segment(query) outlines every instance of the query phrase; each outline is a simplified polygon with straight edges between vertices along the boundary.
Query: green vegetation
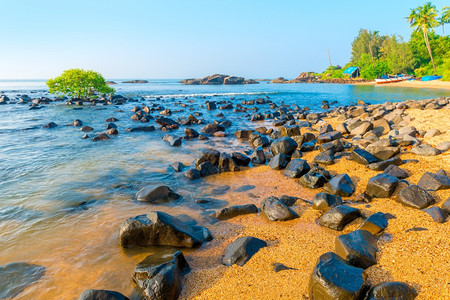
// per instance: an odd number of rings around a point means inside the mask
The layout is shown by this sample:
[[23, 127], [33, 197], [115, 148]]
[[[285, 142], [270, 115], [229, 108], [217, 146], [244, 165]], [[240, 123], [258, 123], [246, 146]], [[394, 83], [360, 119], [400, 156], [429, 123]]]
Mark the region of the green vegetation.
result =
[[[386, 35], [382, 35], [377, 31], [370, 31], [362, 28], [352, 43], [351, 61], [341, 69], [328, 68], [320, 75], [323, 79], [328, 78], [345, 78], [343, 71], [350, 66], [358, 66], [361, 70], [361, 77], [365, 79], [372, 80], [387, 74], [408, 74], [418, 76], [418, 77], [437, 74], [443, 76], [443, 80], [450, 80], [450, 37], [445, 35], [445, 24], [450, 24], [450, 7], [444, 7], [439, 18], [437, 8], [429, 2], [423, 5], [411, 10], [409, 16], [406, 18], [413, 30], [410, 37], [409, 41], [405, 42], [402, 37], [395, 35], [390, 36]], [[434, 29], [442, 26], [442, 36], [435, 32]]]
[[70, 69], [65, 71], [59, 76], [48, 80], [46, 83], [49, 88], [49, 92], [60, 95], [68, 95], [71, 97], [80, 98], [84, 99], [102, 94], [113, 94], [115, 90], [108, 86], [104, 78], [100, 73], [89, 70], [88, 71], [81, 69]]

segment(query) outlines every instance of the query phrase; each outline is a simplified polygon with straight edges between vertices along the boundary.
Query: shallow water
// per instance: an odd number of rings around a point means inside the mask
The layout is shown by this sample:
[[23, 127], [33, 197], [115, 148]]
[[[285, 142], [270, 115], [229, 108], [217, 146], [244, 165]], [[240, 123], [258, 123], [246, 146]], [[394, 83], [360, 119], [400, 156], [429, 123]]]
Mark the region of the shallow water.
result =
[[[222, 187], [211, 185], [205, 180], [190, 182], [181, 174], [174, 173], [169, 167], [173, 162], [180, 161], [188, 165], [194, 160], [196, 150], [212, 146], [225, 151], [244, 151], [252, 148], [232, 138], [213, 138], [209, 141], [183, 141], [182, 147], [172, 148], [160, 139], [168, 132], [130, 133], [124, 130], [128, 127], [147, 125], [130, 121], [131, 108], [140, 103], [129, 103], [119, 106], [73, 107], [58, 102], [37, 110], [29, 110], [28, 105], [0, 105], [0, 265], [22, 261], [47, 267], [43, 278], [18, 295], [18, 299], [76, 299], [83, 290], [92, 287], [118, 290], [129, 296], [133, 293], [132, 271], [138, 262], [157, 249], [149, 248], [124, 252], [118, 244], [118, 228], [126, 218], [157, 209], [174, 215], [185, 214], [198, 219], [202, 211], [192, 200], [201, 197], [218, 197], [227, 190]], [[207, 111], [199, 106], [207, 100], [227, 100], [235, 96], [234, 103], [268, 96], [275, 103], [295, 104], [319, 111], [322, 100], [338, 101], [338, 105], [347, 105], [360, 99], [372, 103], [450, 96], [448, 91], [365, 86], [311, 84], [265, 84], [238, 86], [184, 86], [173, 80], [153, 80], [148, 84], [119, 84], [114, 86], [119, 94], [134, 97], [143, 103], [157, 103], [176, 112], [170, 118], [185, 116], [194, 111], [203, 112], [202, 118], [213, 122], [217, 113], [221, 112], [234, 123], [226, 132], [233, 133], [236, 129], [260, 127], [268, 122], [250, 123], [241, 115], [228, 111]], [[167, 184], [184, 197], [183, 201], [167, 205], [150, 206], [134, 201], [132, 196], [146, 184]], [[80, 139], [84, 135], [77, 127], [63, 126], [78, 118], [95, 129], [91, 136], [106, 129], [106, 118], [116, 116], [119, 135], [106, 141], [96, 142]], [[0, 81], [0, 92], [12, 97], [18, 94], [27, 94], [33, 97], [47, 94], [44, 81]], [[43, 129], [42, 126], [51, 121], [60, 125], [53, 129]], [[174, 103], [185, 103], [194, 107], [193, 111], [180, 107]], [[269, 105], [261, 105], [261, 111], [269, 110]], [[183, 135], [183, 128], [172, 133]], [[194, 129], [201, 130], [201, 125], [193, 125]], [[155, 125], [152, 119], [148, 125]]]

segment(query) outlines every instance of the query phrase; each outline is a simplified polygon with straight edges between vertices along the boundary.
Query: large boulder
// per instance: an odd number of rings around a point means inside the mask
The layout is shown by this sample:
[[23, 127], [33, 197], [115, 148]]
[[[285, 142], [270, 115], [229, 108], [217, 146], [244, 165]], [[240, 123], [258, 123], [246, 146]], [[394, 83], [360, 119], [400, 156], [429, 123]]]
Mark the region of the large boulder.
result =
[[367, 276], [363, 269], [351, 266], [344, 259], [331, 252], [320, 255], [319, 260], [312, 273], [309, 283], [309, 299], [314, 300], [358, 300], [363, 298], [368, 289]]
[[412, 185], [402, 188], [397, 196], [397, 201], [407, 206], [419, 209], [423, 209], [433, 204], [435, 201], [434, 197], [427, 192], [427, 191], [416, 185]]
[[329, 193], [343, 197], [350, 197], [355, 191], [355, 186], [352, 181], [350, 177], [346, 174], [341, 174], [332, 178], [327, 184], [324, 189]]
[[283, 174], [286, 176], [290, 178], [299, 178], [308, 172], [309, 172], [310, 168], [310, 167], [306, 160], [300, 159], [292, 159], [287, 165], [285, 169]]
[[350, 265], [361, 268], [365, 269], [377, 263], [376, 258], [377, 246], [377, 241], [375, 237], [369, 232], [364, 230], [357, 230], [349, 233], [341, 235], [336, 237], [335, 244], [335, 252], [340, 256], [346, 260]]
[[146, 299], [159, 300], [176, 300], [181, 293], [184, 275], [190, 271], [189, 265], [181, 252], [172, 250], [171, 253], [164, 253], [154, 254], [147, 257], [136, 266], [133, 275], [133, 279], [142, 292]]
[[0, 266], [0, 299], [8, 299], [13, 298], [20, 294], [29, 286], [33, 284], [39, 280], [44, 276], [46, 270], [45, 267], [24, 262], [15, 262], [9, 264]]
[[322, 215], [319, 219], [319, 225], [330, 228], [338, 231], [342, 231], [345, 227], [348, 224], [356, 219], [361, 216], [360, 210], [355, 208], [344, 205], [339, 205], [332, 208]]
[[222, 259], [222, 263], [225, 265], [230, 266], [234, 264], [241, 266], [245, 265], [245, 263], [249, 261], [251, 257], [255, 254], [262, 248], [267, 246], [266, 242], [257, 238], [251, 237], [239, 237], [232, 243], [226, 248], [224, 256]]
[[143, 188], [136, 193], [136, 200], [153, 203], [163, 203], [168, 202], [179, 199], [181, 196], [173, 191], [167, 186], [160, 186], [150, 185]]
[[265, 198], [261, 204], [261, 209], [270, 221], [284, 221], [293, 219], [298, 217], [298, 215], [285, 204], [276, 197], [269, 197]]
[[106, 290], [104, 290], [89, 289], [84, 291], [83, 291], [81, 295], [79, 296], [78, 300], [129, 300], [129, 298], [118, 292]]
[[411, 287], [405, 283], [401, 282], [382, 282], [372, 287], [368, 294], [366, 298], [368, 300], [384, 300], [388, 299], [409, 300], [413, 300], [417, 297], [417, 292]]
[[276, 154], [282, 153], [290, 156], [298, 146], [297, 142], [293, 139], [289, 137], [282, 137], [272, 142], [271, 146], [271, 150], [273, 154], [274, 155], [278, 155]]
[[373, 198], [389, 198], [394, 192], [398, 184], [399, 180], [398, 178], [385, 174], [379, 174], [369, 179], [366, 189], [366, 193]]
[[325, 212], [336, 206], [341, 205], [342, 205], [342, 197], [323, 192], [319, 193], [317, 193], [314, 197], [312, 201], [312, 208], [318, 210], [324, 211]]
[[153, 211], [145, 215], [141, 215], [129, 218], [120, 226], [119, 237], [120, 243], [124, 248], [135, 246], [151, 246], [155, 245], [181, 247], [193, 247], [200, 244], [205, 241], [211, 240], [212, 238], [207, 228], [195, 225], [187, 224], [177, 218], [165, 213], [157, 211]]

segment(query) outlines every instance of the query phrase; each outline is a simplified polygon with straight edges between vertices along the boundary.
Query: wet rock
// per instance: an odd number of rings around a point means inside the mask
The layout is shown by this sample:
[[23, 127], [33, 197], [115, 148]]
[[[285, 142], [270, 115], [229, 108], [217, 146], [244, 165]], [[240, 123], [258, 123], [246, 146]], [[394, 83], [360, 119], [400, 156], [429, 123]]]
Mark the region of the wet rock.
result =
[[179, 125], [177, 122], [169, 118], [161, 116], [157, 116], [156, 118], [155, 116], [155, 122], [160, 125], [164, 127], [168, 127], [172, 126]]
[[54, 128], [58, 126], [56, 123], [52, 122], [50, 122], [43, 126], [43, 128], [45, 128], [49, 129]]
[[397, 201], [407, 206], [419, 209], [423, 209], [433, 204], [435, 201], [432, 195], [430, 195], [427, 191], [416, 185], [410, 185], [400, 190], [397, 197]]
[[328, 180], [324, 175], [319, 172], [315, 171], [309, 171], [308, 173], [304, 175], [300, 178], [300, 182], [303, 186], [308, 187], [314, 189], [324, 186], [328, 181]]
[[172, 169], [176, 172], [180, 172], [186, 167], [183, 163], [179, 162], [176, 162], [171, 165]]
[[334, 155], [334, 153], [344, 151], [344, 147], [341, 141], [339, 140], [335, 140], [333, 141], [328, 143], [320, 144], [319, 146], [319, 150], [322, 152], [331, 151]]
[[445, 223], [447, 220], [449, 216], [449, 214], [445, 211], [438, 207], [432, 207], [428, 208], [423, 210], [423, 211], [430, 215], [435, 222], [440, 223]]
[[212, 101], [206, 101], [206, 104], [205, 102], [207, 110], [212, 110], [216, 109], [216, 102]]
[[290, 161], [290, 156], [282, 153], [278, 153], [280, 154], [275, 155], [270, 161], [268, 165], [273, 169], [276, 170], [280, 170], [285, 168]]
[[99, 134], [91, 139], [94, 141], [101, 141], [110, 139], [111, 138], [107, 135], [103, 133]]
[[167, 134], [169, 135], [165, 135], [162, 139], [171, 146], [173, 147], [177, 147], [181, 146], [182, 142], [182, 141], [181, 137], [175, 135]]
[[389, 198], [394, 192], [398, 184], [399, 180], [398, 178], [385, 174], [379, 174], [369, 179], [366, 189], [366, 193], [373, 198]]
[[325, 151], [327, 152], [322, 152], [315, 156], [313, 160], [316, 164], [317, 163], [324, 165], [331, 165], [335, 163], [334, 156], [332, 152], [330, 151]]
[[299, 145], [292, 138], [288, 137], [282, 137], [272, 142], [271, 146], [271, 150], [274, 155], [276, 155], [281, 153], [290, 156], [297, 147]]
[[214, 124], [209, 124], [202, 128], [201, 133], [208, 134], [212, 135], [213, 134], [220, 131], [224, 132], [225, 131], [225, 127], [221, 125], [213, 123]]
[[377, 162], [380, 160], [367, 151], [359, 148], [355, 148], [350, 155], [349, 159], [363, 165], [366, 165]]
[[300, 159], [297, 158], [290, 161], [287, 165], [285, 169], [283, 174], [288, 177], [291, 178], [300, 178], [310, 170], [310, 167], [306, 160]]
[[328, 192], [332, 194], [344, 197], [348, 197], [352, 195], [353, 194], [355, 190], [355, 186], [352, 181], [350, 177], [346, 174], [341, 174], [332, 178], [327, 184], [324, 189]]
[[430, 190], [434, 191], [448, 189], [450, 188], [450, 179], [448, 176], [444, 175], [439, 175], [427, 172], [423, 174], [418, 183], [419, 184], [417, 185], [426, 190]]
[[198, 138], [199, 134], [195, 129], [189, 128], [185, 128], [184, 130], [185, 138], [191, 139], [195, 138]]
[[200, 172], [196, 169], [192, 168], [188, 170], [184, 173], [185, 177], [186, 177], [191, 180], [195, 180], [200, 178], [201, 176]]
[[367, 133], [369, 131], [373, 129], [373, 124], [370, 122], [363, 122], [357, 127], [353, 129], [352, 129], [350, 133], [353, 135], [363, 135]]
[[235, 136], [240, 139], [245, 139], [249, 138], [249, 135], [253, 132], [250, 130], [238, 130], [235, 132]]
[[301, 145], [300, 150], [302, 152], [306, 152], [313, 151], [315, 147], [315, 143], [311, 141], [312, 142], [306, 142]]
[[318, 143], [321, 144], [327, 143], [342, 138], [342, 133], [338, 131], [332, 131], [324, 134], [320, 134], [317, 138]]
[[81, 127], [83, 123], [82, 122], [81, 120], [77, 119], [73, 121], [70, 125], [71, 126], [77, 127]]
[[164, 203], [176, 200], [182, 196], [172, 191], [168, 186], [162, 186], [150, 185], [143, 188], [136, 193], [136, 197], [137, 201], [141, 201], [153, 203]]
[[402, 282], [382, 282], [372, 287], [366, 299], [369, 300], [385, 300], [389, 299], [408, 300], [413, 300], [416, 298], [417, 294], [413, 288], [406, 284]]
[[234, 161], [235, 161], [238, 166], [248, 166], [248, 165], [250, 162], [250, 157], [247, 156], [241, 153], [237, 152], [233, 152], [231, 156]]
[[118, 135], [119, 133], [117, 129], [116, 128], [112, 128], [108, 130], [105, 132], [105, 134], [110, 135]]
[[322, 215], [319, 219], [319, 224], [326, 227], [339, 231], [343, 230], [347, 224], [360, 217], [361, 214], [359, 210], [345, 205], [340, 205], [332, 208]]
[[286, 205], [277, 198], [275, 197], [269, 197], [265, 198], [261, 204], [261, 209], [270, 221], [285, 221], [293, 219], [298, 217], [298, 215]]
[[245, 265], [245, 263], [249, 261], [253, 255], [257, 253], [260, 249], [267, 246], [266, 242], [257, 238], [251, 237], [238, 237], [234, 242], [229, 245], [225, 251], [224, 257], [222, 258], [222, 262], [224, 265], [231, 266], [234, 264], [241, 266]]
[[113, 123], [109, 123], [106, 128], [106, 129], [110, 129], [114, 128], [117, 129], [117, 125], [116, 125]]
[[9, 264], [0, 266], [0, 299], [6, 299], [13, 298], [17, 296], [21, 293], [29, 286], [40, 280], [44, 275], [46, 270], [45, 267], [24, 262], [15, 262]]
[[128, 219], [120, 225], [119, 238], [121, 246], [127, 248], [134, 246], [163, 246], [186, 247], [191, 248], [204, 242], [212, 239], [212, 238], [207, 228], [195, 225], [190, 225], [183, 222], [177, 218], [165, 213], [157, 211], [153, 211], [146, 214], [133, 217]]
[[332, 208], [339, 205], [342, 205], [342, 198], [339, 196], [334, 195], [322, 192], [321, 193], [317, 193], [314, 197], [312, 201], [312, 208], [318, 210], [320, 210], [326, 212]]
[[128, 300], [130, 299], [126, 297], [122, 294], [118, 292], [106, 290], [101, 290], [90, 289], [83, 291], [78, 300]]
[[309, 298], [312, 300], [355, 300], [362, 299], [367, 291], [368, 285], [366, 281], [367, 277], [363, 269], [351, 266], [343, 259], [332, 252], [328, 252], [319, 257], [319, 260], [312, 273], [309, 283]]
[[127, 128], [126, 130], [130, 132], [151, 132], [155, 131], [155, 127], [153, 125], [151, 126], [143, 126], [131, 128]]
[[88, 132], [93, 131], [93, 128], [89, 126], [84, 126], [79, 129], [84, 132]]
[[91, 137], [87, 134], [86, 134], [82, 136], [82, 139], [87, 139]]
[[190, 271], [189, 265], [180, 251], [172, 250], [172, 253], [164, 253], [154, 254], [147, 257], [137, 265], [134, 271], [133, 279], [142, 292], [146, 299], [165, 300], [176, 300], [181, 293], [183, 284], [184, 275]]
[[404, 170], [395, 165], [390, 165], [384, 170], [383, 174], [385, 174], [402, 179], [409, 177], [408, 173]]
[[364, 230], [369, 232], [374, 235], [375, 235], [383, 231], [388, 225], [388, 221], [385, 214], [380, 212], [376, 212], [378, 213], [373, 214], [368, 218], [359, 226], [358, 230]]
[[439, 154], [440, 152], [439, 150], [427, 144], [421, 144], [411, 149], [410, 152], [411, 152], [417, 155], [424, 156], [435, 156]]
[[210, 148], [200, 151], [199, 158], [198, 158], [195, 163], [196, 167], [198, 168], [201, 163], [208, 161], [212, 163], [214, 165], [218, 165], [220, 156], [220, 152], [214, 149]]
[[335, 252], [340, 256], [346, 260], [350, 265], [364, 269], [366, 269], [371, 266], [377, 264], [376, 258], [377, 246], [376, 248], [377, 241], [375, 237], [369, 232], [364, 230], [358, 230], [336, 237], [335, 244]]
[[219, 171], [218, 167], [217, 167], [209, 161], [208, 161], [201, 163], [197, 168], [197, 169], [200, 173], [201, 177], [217, 174], [219, 173]]
[[301, 134], [300, 131], [300, 127], [297, 125], [293, 125], [291, 126], [284, 126], [280, 128], [281, 130], [281, 135], [284, 137], [298, 136]]
[[266, 162], [266, 158], [262, 147], [260, 146], [258, 147], [257, 147], [251, 156], [251, 160], [252, 164], [265, 164]]
[[283, 195], [279, 197], [279, 200], [284, 204], [287, 206], [291, 206], [295, 204], [295, 202], [300, 198], [288, 196], [287, 195]]
[[219, 161], [219, 171], [222, 172], [235, 172], [240, 170], [239, 167], [229, 154], [223, 152], [220, 154]]
[[397, 157], [393, 157], [393, 158], [387, 160], [369, 164], [367, 167], [368, 168], [375, 171], [383, 171], [388, 167], [391, 165], [395, 165], [398, 166], [403, 164], [403, 160], [401, 158]]
[[257, 207], [253, 204], [247, 204], [245, 205], [239, 205], [227, 207], [215, 212], [210, 216], [212, 216], [220, 220], [225, 220], [238, 216], [242, 215], [249, 214], [257, 213], [258, 211]]

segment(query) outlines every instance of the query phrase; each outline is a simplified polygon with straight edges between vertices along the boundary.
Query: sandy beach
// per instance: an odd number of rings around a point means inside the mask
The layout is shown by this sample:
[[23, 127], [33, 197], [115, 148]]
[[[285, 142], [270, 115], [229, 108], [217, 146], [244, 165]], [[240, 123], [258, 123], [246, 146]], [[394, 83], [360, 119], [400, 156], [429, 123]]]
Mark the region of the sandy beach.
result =
[[435, 80], [431, 81], [424, 81], [410, 80], [412, 81], [407, 81], [392, 83], [378, 84], [374, 81], [366, 82], [357, 82], [353, 84], [358, 85], [371, 85], [375, 86], [398, 87], [418, 88], [429, 89], [439, 89], [450, 90], [450, 81]]
[[[319, 256], [328, 251], [334, 251], [335, 236], [355, 230], [362, 222], [361, 218], [357, 219], [340, 232], [319, 226], [316, 219], [322, 214], [311, 208], [309, 204], [299, 200], [294, 206], [301, 218], [284, 222], [271, 222], [260, 214], [241, 216], [209, 226], [215, 239], [188, 256], [189, 263], [194, 266], [193, 270], [185, 279], [185, 289], [180, 298], [185, 299], [308, 299], [308, 286], [309, 278]], [[393, 197], [388, 199], [374, 199], [371, 203], [357, 202], [350, 205], [359, 208], [366, 217], [377, 212], [390, 213], [396, 218], [389, 220], [389, 225], [378, 242], [377, 264], [366, 270], [371, 285], [386, 281], [401, 281], [409, 284], [419, 292], [417, 299], [450, 299], [448, 271], [450, 267], [450, 242], [448, 238], [450, 231], [450, 223], [441, 224], [434, 222], [428, 214], [420, 210], [407, 207], [399, 203]], [[276, 171], [267, 166], [262, 166], [235, 173], [226, 173], [212, 176], [207, 179], [210, 184], [218, 186], [230, 186], [231, 191], [246, 185], [250, 190], [246, 192], [230, 192], [220, 197], [232, 205], [253, 203], [259, 207], [264, 197], [288, 195], [310, 200], [323, 189], [307, 189], [298, 184], [298, 179], [287, 179], [280, 171]], [[261, 250], [243, 267], [236, 266], [226, 267], [222, 265], [220, 259], [226, 246], [240, 236], [252, 236], [268, 241], [269, 246]], [[415, 126], [418, 130], [438, 129], [444, 134], [423, 141], [433, 145], [450, 140], [450, 133], [448, 129], [450, 118], [446, 109], [436, 110], [407, 109], [408, 114], [412, 117], [411, 126]], [[401, 159], [418, 159], [419, 163], [408, 163], [400, 166], [412, 175], [405, 180], [415, 185], [425, 171], [436, 172], [440, 169], [450, 170], [450, 159], [448, 152], [438, 156], [426, 157], [408, 153], [400, 154]], [[353, 196], [343, 200], [356, 200], [356, 196], [364, 191], [369, 179], [379, 173], [342, 157], [336, 164], [325, 167], [334, 174], [347, 173], [355, 183], [357, 187]], [[433, 193], [439, 207], [450, 195], [450, 190], [443, 190]], [[295, 269], [275, 273], [272, 266], [277, 262]], [[310, 162], [319, 151], [306, 153], [303, 158]], [[337, 122], [334, 118], [325, 120], [334, 126]], [[407, 231], [419, 227], [423, 229]]]

